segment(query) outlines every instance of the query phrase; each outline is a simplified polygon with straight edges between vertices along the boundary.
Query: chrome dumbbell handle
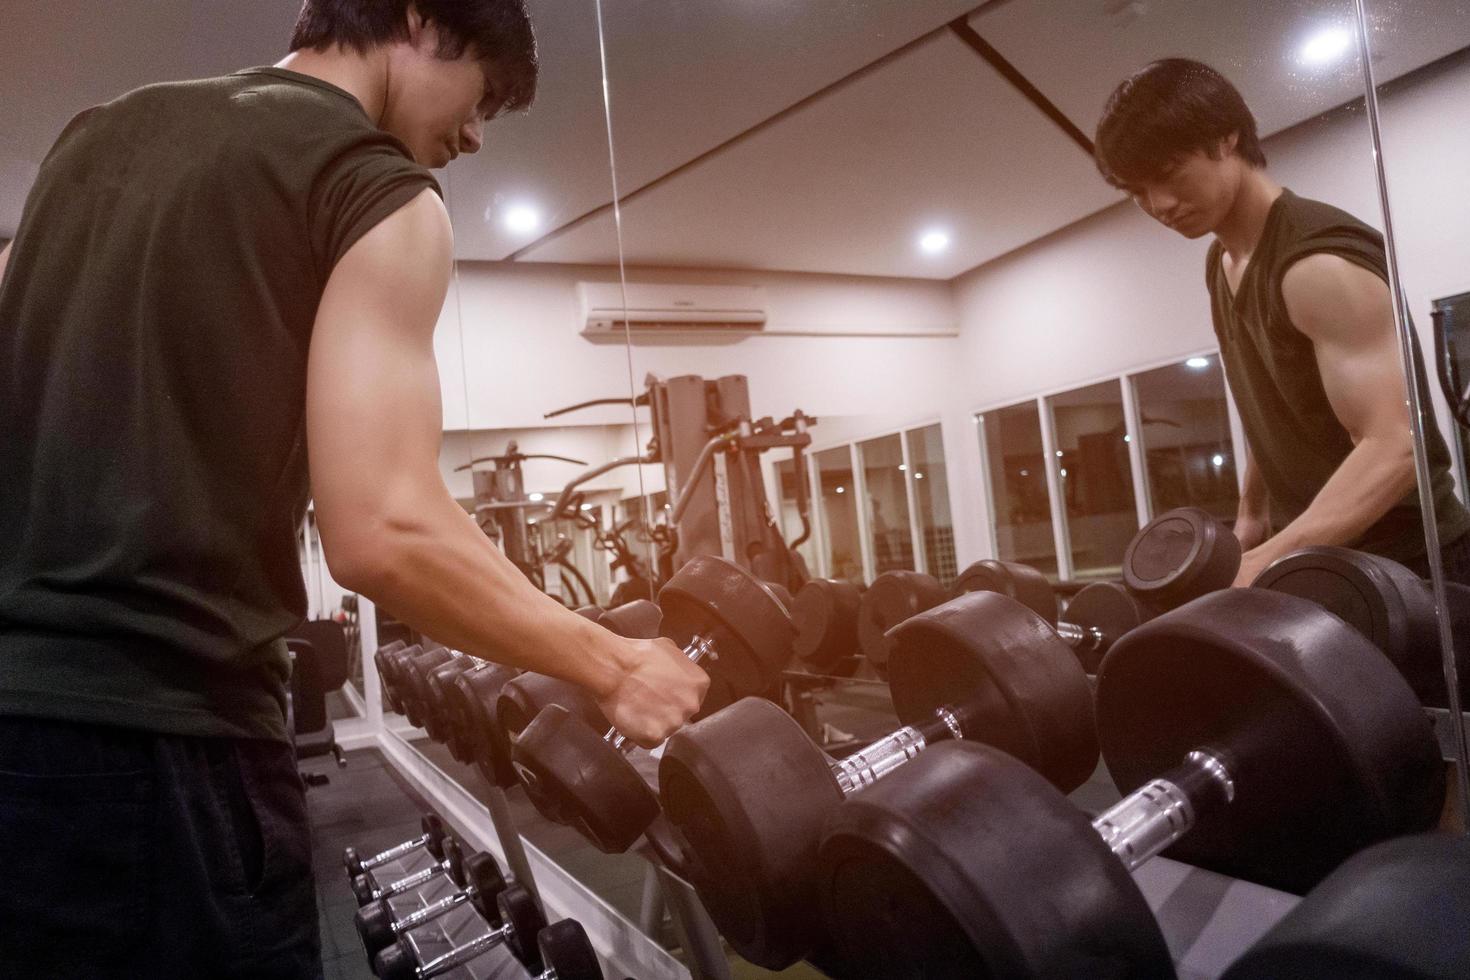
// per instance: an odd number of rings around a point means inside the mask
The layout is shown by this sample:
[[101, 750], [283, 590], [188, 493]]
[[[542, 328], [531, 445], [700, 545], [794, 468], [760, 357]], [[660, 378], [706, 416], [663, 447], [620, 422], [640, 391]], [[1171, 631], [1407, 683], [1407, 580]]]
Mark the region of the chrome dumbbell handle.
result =
[[918, 755], [930, 744], [936, 741], [963, 739], [963, 732], [959, 719], [954, 710], [948, 707], [937, 708], [934, 720], [921, 726], [905, 726], [833, 764], [831, 770], [844, 796], [870, 785]]
[[[689, 659], [691, 663], [697, 664], [706, 659], [713, 661], [718, 659], [718, 653], [712, 639], [701, 636], [695, 636], [683, 650], [684, 655]], [[604, 736], [604, 740], [609, 742], [614, 748], [621, 751], [632, 747], [627, 744], [627, 738], [614, 727], [611, 727]]]
[[417, 967], [414, 974], [420, 980], [440, 975], [505, 943], [515, 933], [511, 923], [506, 923]]
[[1101, 630], [1095, 627], [1085, 627], [1065, 621], [1057, 622], [1055, 628], [1059, 637], [1071, 647], [1082, 652], [1090, 652], [1102, 649], [1105, 641], [1104, 635]]
[[1092, 824], [1113, 852], [1132, 871], [1182, 838], [1196, 824], [1201, 803], [1229, 803], [1235, 796], [1234, 781], [1223, 760], [1209, 751], [1197, 750], [1189, 753], [1184, 763], [1164, 776], [1153, 779], [1095, 819]]
[[429, 834], [423, 834], [418, 837], [390, 848], [360, 862], [360, 866], [363, 871], [367, 871], [400, 858], [428, 844], [431, 838]]
[[405, 878], [395, 881], [380, 889], [373, 889], [369, 895], [370, 899], [375, 900], [395, 897], [412, 890], [432, 880], [440, 875], [448, 873], [450, 869], [450, 862], [446, 860], [434, 864]]

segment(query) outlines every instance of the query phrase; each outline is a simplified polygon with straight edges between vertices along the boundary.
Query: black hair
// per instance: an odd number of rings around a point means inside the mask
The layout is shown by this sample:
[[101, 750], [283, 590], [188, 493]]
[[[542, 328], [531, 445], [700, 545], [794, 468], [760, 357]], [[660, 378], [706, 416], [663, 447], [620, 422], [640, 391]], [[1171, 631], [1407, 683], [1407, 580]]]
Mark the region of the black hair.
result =
[[1174, 160], [1200, 150], [1219, 160], [1219, 142], [1233, 134], [1238, 138], [1233, 152], [1255, 167], [1264, 167], [1267, 161], [1259, 141], [1255, 119], [1237, 89], [1216, 70], [1200, 62], [1176, 57], [1152, 62], [1120, 83], [1107, 100], [1095, 138], [1095, 161], [1103, 177], [1114, 186], [1124, 189], [1157, 178]]
[[440, 40], [437, 56], [455, 60], [472, 48], [481, 59], [496, 62], [510, 79], [508, 91], [503, 92], [505, 110], [525, 109], [534, 101], [539, 70], [533, 29], [523, 0], [304, 0], [290, 42], [291, 52], [308, 48], [321, 51], [333, 46], [347, 47], [364, 54], [374, 47], [408, 39], [407, 10], [414, 6], [425, 21], [436, 24]]

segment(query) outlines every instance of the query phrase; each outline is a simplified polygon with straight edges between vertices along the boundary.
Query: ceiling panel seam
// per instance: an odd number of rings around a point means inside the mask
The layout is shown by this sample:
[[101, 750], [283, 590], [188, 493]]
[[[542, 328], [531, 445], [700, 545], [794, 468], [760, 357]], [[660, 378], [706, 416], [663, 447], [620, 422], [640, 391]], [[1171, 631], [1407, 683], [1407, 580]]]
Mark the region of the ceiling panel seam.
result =
[[[842, 88], [876, 71], [952, 28], [953, 22], [930, 30], [828, 84], [768, 117], [623, 195], [616, 203], [623, 205], [683, 172], [709, 159]], [[534, 250], [565, 233], [611, 210], [614, 203], [610, 201], [573, 218], [506, 256], [505, 261], [518, 261]], [[987, 0], [960, 16], [959, 21], [963, 21], [1007, 0]]]

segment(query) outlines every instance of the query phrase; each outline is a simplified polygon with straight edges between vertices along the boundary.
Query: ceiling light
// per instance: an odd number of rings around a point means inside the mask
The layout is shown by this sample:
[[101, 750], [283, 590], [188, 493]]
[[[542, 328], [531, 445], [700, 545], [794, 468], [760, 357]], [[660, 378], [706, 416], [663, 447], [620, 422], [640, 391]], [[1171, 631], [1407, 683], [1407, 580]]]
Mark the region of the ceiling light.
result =
[[1056, 450], [1054, 454], [1058, 457], [1062, 457], [1064, 452], [1060, 450]]
[[1020, 472], [1020, 476], [1025, 477], [1029, 477], [1029, 470], [1023, 468]]
[[845, 492], [845, 488], [842, 486], [838, 486], [835, 490], [836, 493], [841, 494]]
[[932, 255], [941, 253], [948, 249], [951, 241], [949, 233], [939, 230], [932, 230], [923, 234], [918, 242], [922, 251]]
[[593, 509], [593, 505], [589, 503], [583, 503], [580, 508], [583, 511], [589, 511]]
[[907, 464], [899, 464], [898, 469], [902, 472], [907, 470]]
[[1337, 61], [1345, 55], [1352, 45], [1352, 35], [1345, 27], [1331, 27], [1319, 31], [1306, 41], [1299, 50], [1298, 56], [1301, 63], [1315, 67], [1327, 66]]
[[1185, 361], [1185, 365], [1190, 368], [1198, 370], [1207, 368], [1210, 364], [1210, 360], [1205, 357], [1191, 357]]
[[915, 472], [915, 479], [923, 479], [923, 474], [919, 472]]
[[1064, 467], [1060, 471], [1061, 477], [1065, 478], [1067, 475], [1067, 471]]
[[1123, 441], [1126, 443], [1131, 443], [1131, 435], [1126, 433], [1123, 437]]
[[544, 499], [544, 495], [540, 493], [532, 493], [528, 495], [528, 500], [532, 502], [539, 502]]
[[535, 231], [539, 228], [541, 221], [539, 213], [536, 209], [526, 205], [518, 205], [510, 208], [505, 212], [504, 221], [506, 229], [515, 234], [527, 234]]
[[1224, 458], [1222, 454], [1215, 454], [1212, 458], [1212, 463], [1216, 468], [1223, 466]]

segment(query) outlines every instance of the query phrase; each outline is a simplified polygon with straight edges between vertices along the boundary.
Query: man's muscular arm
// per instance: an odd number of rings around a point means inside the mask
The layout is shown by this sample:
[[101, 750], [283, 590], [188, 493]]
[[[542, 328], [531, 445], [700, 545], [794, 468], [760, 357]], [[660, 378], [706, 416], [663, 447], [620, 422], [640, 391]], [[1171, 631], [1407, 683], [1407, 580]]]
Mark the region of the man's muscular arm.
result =
[[440, 198], [428, 189], [354, 243], [332, 272], [319, 307], [310, 349], [307, 391], [308, 444], [314, 500], [328, 565], [337, 581], [388, 606], [402, 619], [451, 646], [491, 659], [558, 676], [588, 688], [622, 732], [644, 745], [656, 744], [698, 709], [708, 678], [667, 640], [627, 641], [575, 614], [535, 588], [489, 540], [445, 488], [438, 463], [442, 426], [439, 379], [431, 340], [452, 270], [452, 237]]
[[1373, 273], [1338, 256], [1315, 253], [1293, 264], [1283, 278], [1282, 293], [1294, 327], [1313, 341], [1323, 386], [1335, 416], [1351, 437], [1354, 447], [1303, 513], [1278, 534], [1246, 554], [1236, 585], [1248, 584], [1271, 561], [1303, 546], [1345, 544], [1357, 538], [1416, 486], [1413, 444], [1400, 351], [1388, 286]]
[[1243, 473], [1242, 487], [1234, 530], [1242, 549], [1251, 549], [1261, 544], [1268, 536], [1269, 526], [1269, 502], [1264, 482], [1248, 447], [1246, 445]]
[[7, 242], [3, 249], [0, 249], [0, 281], [3, 281], [4, 274], [11, 248], [12, 242]]

